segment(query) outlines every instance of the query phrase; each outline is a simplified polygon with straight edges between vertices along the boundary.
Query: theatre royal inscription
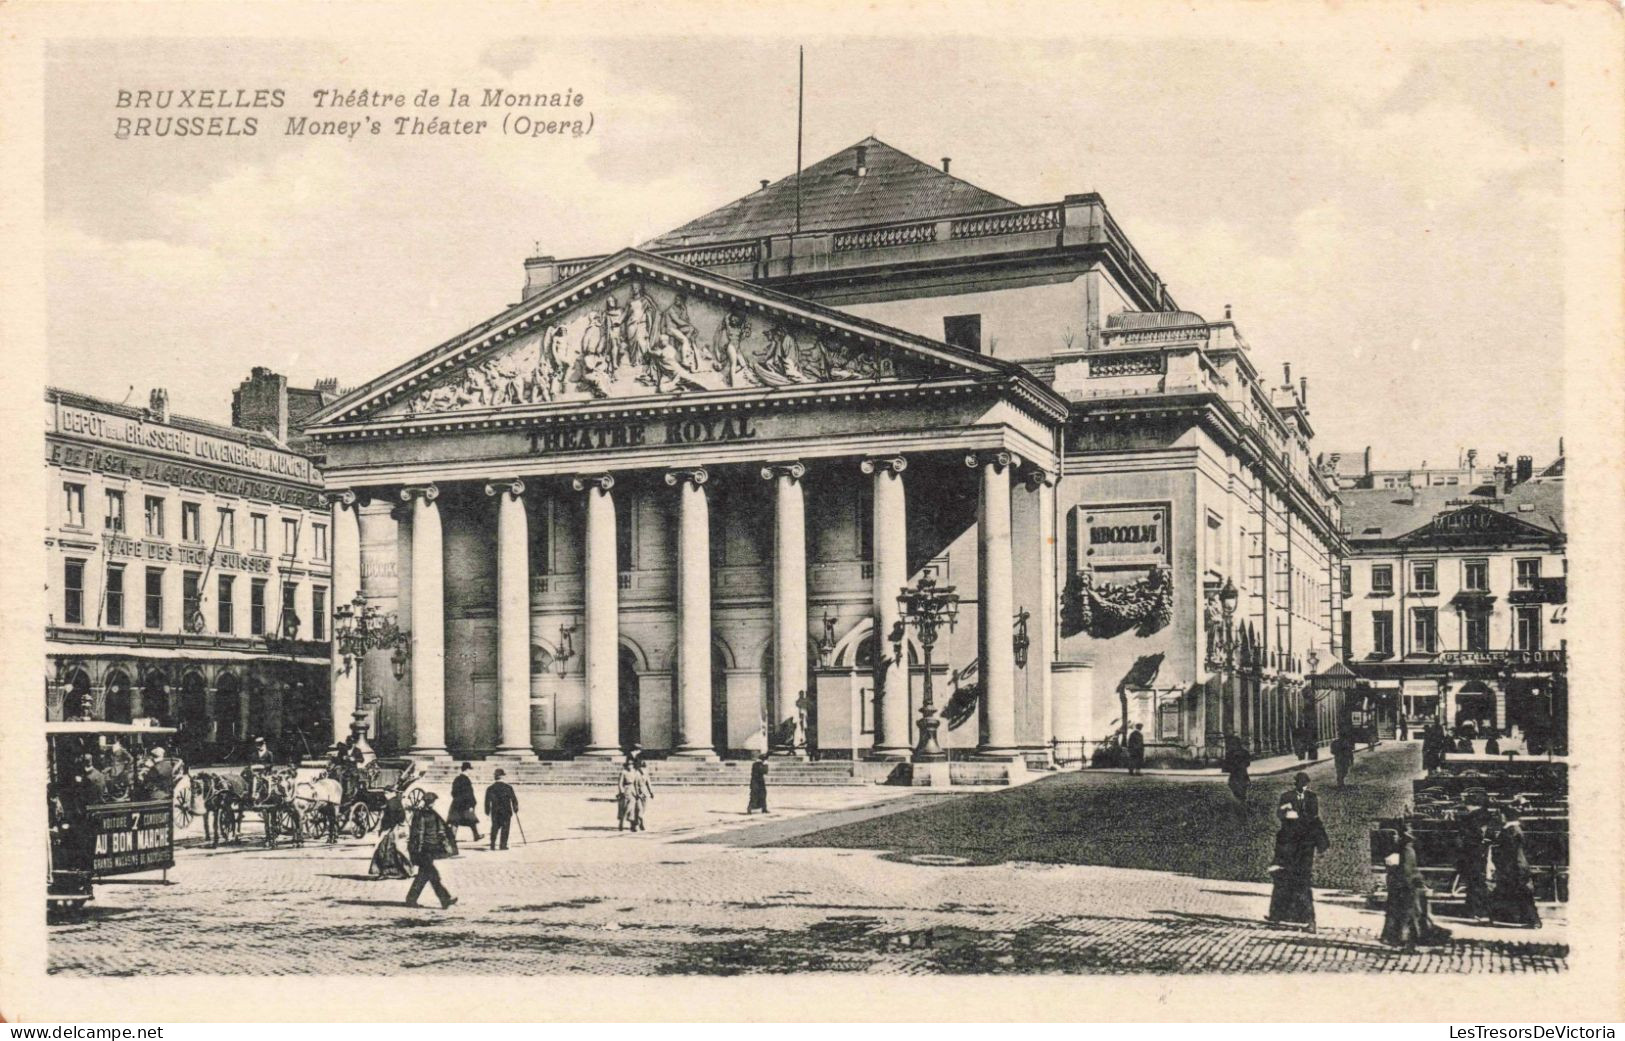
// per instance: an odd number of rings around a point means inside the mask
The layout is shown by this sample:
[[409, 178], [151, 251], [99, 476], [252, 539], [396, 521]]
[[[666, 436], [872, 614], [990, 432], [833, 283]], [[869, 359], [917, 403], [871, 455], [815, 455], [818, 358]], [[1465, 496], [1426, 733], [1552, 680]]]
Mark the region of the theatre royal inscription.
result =
[[666, 445], [691, 445], [755, 439], [758, 433], [750, 416], [678, 419], [649, 423], [614, 422], [543, 428], [529, 432], [529, 452], [534, 455]]

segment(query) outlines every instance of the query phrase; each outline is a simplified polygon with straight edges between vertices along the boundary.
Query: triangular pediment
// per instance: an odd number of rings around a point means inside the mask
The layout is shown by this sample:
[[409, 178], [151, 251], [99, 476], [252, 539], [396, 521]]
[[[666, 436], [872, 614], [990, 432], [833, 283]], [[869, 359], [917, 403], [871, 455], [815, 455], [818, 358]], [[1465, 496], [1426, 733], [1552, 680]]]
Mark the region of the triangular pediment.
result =
[[732, 395], [778, 389], [1024, 375], [1017, 367], [663, 258], [630, 249], [609, 258], [346, 395], [312, 418], [311, 428], [359, 422], [505, 410], [567, 410], [618, 399], [668, 399], [707, 394]]
[[1429, 522], [1397, 538], [1395, 542], [1408, 546], [1455, 546], [1518, 539], [1549, 539], [1552, 533], [1502, 511], [1484, 505], [1470, 505], [1435, 515]]

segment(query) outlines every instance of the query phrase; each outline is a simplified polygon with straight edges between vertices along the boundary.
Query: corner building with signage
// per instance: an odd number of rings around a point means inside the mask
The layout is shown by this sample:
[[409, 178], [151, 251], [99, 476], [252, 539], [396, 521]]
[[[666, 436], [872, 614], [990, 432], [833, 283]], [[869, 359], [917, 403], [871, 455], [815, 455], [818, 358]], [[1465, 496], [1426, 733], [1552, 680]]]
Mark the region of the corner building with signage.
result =
[[1343, 490], [1351, 550], [1343, 570], [1343, 626], [1348, 664], [1359, 677], [1365, 697], [1395, 724], [1402, 718], [1411, 732], [1432, 721], [1482, 738], [1490, 732], [1524, 739], [1528, 751], [1567, 751], [1566, 535], [1562, 457], [1537, 474], [1526, 455], [1513, 464], [1475, 472], [1471, 485], [1400, 485]]
[[263, 734], [283, 757], [302, 756], [328, 740], [332, 532], [318, 474], [309, 458], [262, 434], [170, 414], [165, 391], [154, 390], [145, 410], [59, 389], [46, 390], [46, 463], [50, 497], [45, 538], [48, 559], [46, 719], [86, 718], [124, 723], [146, 718], [179, 728], [175, 743], [189, 762], [209, 762], [244, 754], [251, 738]]
[[[714, 760], [760, 750], [894, 771], [920, 741], [925, 692], [955, 780], [997, 780], [1025, 768], [1089, 755], [1129, 723], [1143, 725], [1151, 761], [1212, 761], [1229, 731], [1264, 751], [1286, 747], [1302, 716], [1334, 712], [1303, 683], [1316, 657], [1335, 660], [1335, 583], [1342, 550], [1337, 499], [1311, 460], [1306, 387], [1262, 380], [1235, 325], [1182, 311], [1094, 194], [1023, 207], [868, 138], [773, 184], [650, 242], [609, 256], [527, 259], [523, 302], [357, 388], [310, 418], [305, 434], [320, 443], [334, 508], [336, 598], [355, 588], [410, 632], [410, 663], [398, 680], [378, 654], [334, 686], [333, 719], [362, 707], [378, 747], [422, 756], [613, 757], [636, 745], [651, 754]], [[957, 622], [923, 643], [913, 619], [899, 627], [899, 592], [927, 579], [958, 594]]]

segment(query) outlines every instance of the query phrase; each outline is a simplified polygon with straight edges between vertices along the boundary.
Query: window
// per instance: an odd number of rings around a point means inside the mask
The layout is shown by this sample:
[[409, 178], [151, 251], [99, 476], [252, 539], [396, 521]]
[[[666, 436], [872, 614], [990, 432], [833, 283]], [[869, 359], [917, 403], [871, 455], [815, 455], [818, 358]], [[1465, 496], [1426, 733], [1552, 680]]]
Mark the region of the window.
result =
[[327, 561], [329, 556], [328, 535], [328, 525], [316, 523], [312, 525], [313, 539], [313, 551], [314, 559], [318, 561]]
[[1468, 591], [1481, 592], [1487, 592], [1489, 587], [1488, 582], [1488, 560], [1468, 560], [1463, 563], [1463, 589]]
[[182, 539], [187, 542], [198, 543], [203, 541], [201, 526], [201, 509], [200, 504], [193, 502], [182, 502]]
[[74, 527], [85, 527], [84, 485], [76, 483], [64, 483], [64, 525]]
[[106, 573], [105, 614], [106, 624], [111, 627], [122, 627], [124, 623], [124, 565], [109, 565]]
[[218, 632], [222, 634], [228, 634], [232, 633], [234, 626], [232, 594], [233, 596], [234, 577], [229, 575], [219, 575], [218, 580], [217, 614]]
[[1352, 613], [1344, 610], [1341, 614], [1341, 658], [1346, 661], [1352, 659]]
[[1387, 656], [1393, 656], [1393, 617], [1391, 611], [1379, 611], [1372, 614], [1372, 651], [1374, 655]]
[[296, 635], [300, 624], [300, 620], [295, 609], [295, 603], [297, 591], [297, 584], [284, 581], [282, 588], [282, 601], [279, 625], [282, 635]]
[[126, 529], [125, 504], [125, 498], [123, 490], [109, 489], [105, 491], [106, 507], [104, 521], [104, 528], [109, 531], [123, 533]]
[[266, 581], [261, 579], [252, 579], [251, 584], [250, 615], [250, 635], [262, 635], [265, 631], [266, 589]]
[[1411, 564], [1411, 586], [1414, 593], [1420, 594], [1437, 592], [1437, 566], [1435, 561], [1416, 561]]
[[1435, 608], [1412, 608], [1412, 650], [1417, 653], [1426, 653], [1431, 654], [1437, 652], [1437, 613]]
[[235, 513], [233, 509], [220, 506], [217, 510], [218, 517], [217, 538], [217, 545], [227, 547], [235, 547]]
[[552, 554], [551, 549], [554, 519], [554, 502], [550, 499], [537, 502], [531, 523], [527, 526], [530, 539], [529, 555], [532, 572], [538, 575], [547, 575], [552, 573]]
[[298, 556], [299, 531], [298, 520], [285, 518], [282, 522], [283, 532], [283, 554], [289, 558]]
[[1515, 565], [1516, 569], [1515, 580], [1516, 588], [1523, 590], [1535, 589], [1540, 577], [1541, 569], [1541, 562], [1539, 558], [1518, 559]]
[[147, 568], [145, 574], [145, 626], [149, 629], [160, 629], [163, 625], [163, 583], [164, 571], [160, 568]]
[[263, 514], [251, 514], [251, 534], [253, 551], [263, 553], [268, 552], [268, 517]]
[[1515, 609], [1515, 633], [1516, 649], [1522, 651], [1541, 651], [1541, 619], [1539, 606], [1520, 606]]
[[201, 573], [187, 570], [183, 575], [183, 626], [190, 630], [201, 631], [202, 627], [201, 600]]
[[1465, 650], [1475, 652], [1484, 652], [1489, 650], [1489, 615], [1485, 612], [1474, 612], [1467, 615], [1465, 621]]
[[71, 625], [79, 625], [84, 623], [84, 577], [85, 561], [81, 559], [67, 559], [64, 563], [64, 623]]
[[944, 340], [948, 345], [979, 353], [981, 349], [981, 314], [969, 314], [967, 315], [952, 315], [943, 317]]
[[165, 535], [165, 501], [163, 497], [157, 496], [146, 496], [144, 502], [144, 529], [146, 537], [162, 539]]
[[327, 590], [322, 587], [312, 587], [312, 638], [318, 641], [327, 640]]
[[1343, 566], [1340, 570], [1340, 587], [1342, 596], [1347, 597], [1352, 596], [1352, 569], [1348, 566]]
[[1391, 565], [1373, 565], [1371, 573], [1371, 585], [1373, 594], [1380, 595], [1393, 595], [1393, 570]]
[[614, 503], [616, 518], [616, 550], [617, 570], [622, 573], [632, 570], [635, 564], [633, 555], [634, 541], [633, 524], [635, 517], [632, 495], [615, 496]]

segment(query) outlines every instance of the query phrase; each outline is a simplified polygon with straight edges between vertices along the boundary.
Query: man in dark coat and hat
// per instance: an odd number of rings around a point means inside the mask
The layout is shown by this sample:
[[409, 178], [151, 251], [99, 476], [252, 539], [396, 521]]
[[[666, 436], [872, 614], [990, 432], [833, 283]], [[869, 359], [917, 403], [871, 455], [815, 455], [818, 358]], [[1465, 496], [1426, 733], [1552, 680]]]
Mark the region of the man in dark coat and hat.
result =
[[432, 792], [425, 792], [421, 802], [413, 811], [408, 840], [408, 858], [418, 870], [405, 899], [406, 906], [418, 906], [417, 901], [426, 885], [432, 887], [443, 908], [448, 908], [457, 902], [457, 898], [451, 895], [440, 876], [434, 861], [456, 854], [457, 849], [453, 832], [432, 808], [437, 796]]
[[746, 814], [759, 810], [765, 814], [769, 812], [767, 802], [768, 753], [762, 752], [751, 768], [749, 800]]
[[1134, 775], [1142, 772], [1144, 761], [1144, 738], [1141, 724], [1135, 724], [1127, 736], [1126, 746], [1128, 773]]
[[465, 761], [461, 765], [461, 771], [452, 783], [450, 808], [446, 822], [454, 839], [458, 827], [467, 826], [472, 829], [474, 841], [480, 841], [479, 820], [477, 813], [478, 802], [476, 798], [472, 781], [469, 774], [472, 769], [471, 763]]
[[518, 800], [513, 788], [503, 780], [506, 771], [498, 767], [494, 772], [493, 783], [487, 788], [484, 798], [484, 808], [490, 822], [489, 849], [507, 850], [511, 820], [518, 812]]

